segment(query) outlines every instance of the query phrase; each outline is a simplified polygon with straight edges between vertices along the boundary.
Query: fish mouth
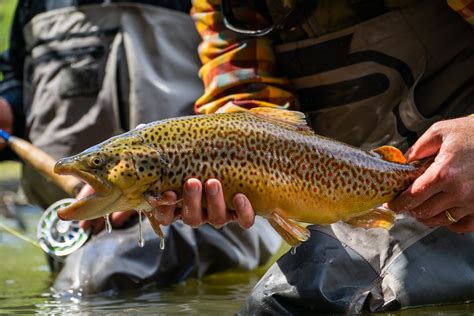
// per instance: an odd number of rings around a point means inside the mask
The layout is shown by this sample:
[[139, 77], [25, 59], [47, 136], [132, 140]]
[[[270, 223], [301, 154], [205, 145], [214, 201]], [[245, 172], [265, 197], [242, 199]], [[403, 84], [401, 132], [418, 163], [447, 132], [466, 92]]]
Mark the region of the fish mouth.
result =
[[63, 220], [86, 220], [100, 217], [112, 212], [111, 207], [119, 200], [122, 195], [122, 191], [117, 188], [113, 188], [109, 182], [102, 178], [85, 170], [80, 169], [77, 165], [75, 157], [67, 157], [59, 160], [54, 167], [54, 172], [61, 175], [72, 175], [81, 179], [90, 185], [94, 190], [94, 194], [85, 197], [62, 209], [57, 212], [59, 218]]
[[57, 211], [58, 217], [62, 220], [70, 221], [73, 220], [87, 220], [94, 219], [99, 217], [104, 216], [114, 211], [113, 207], [118, 201], [122, 196], [122, 191], [119, 189], [113, 189], [109, 195], [105, 196], [99, 196], [95, 194], [90, 195], [81, 199], [66, 207]]

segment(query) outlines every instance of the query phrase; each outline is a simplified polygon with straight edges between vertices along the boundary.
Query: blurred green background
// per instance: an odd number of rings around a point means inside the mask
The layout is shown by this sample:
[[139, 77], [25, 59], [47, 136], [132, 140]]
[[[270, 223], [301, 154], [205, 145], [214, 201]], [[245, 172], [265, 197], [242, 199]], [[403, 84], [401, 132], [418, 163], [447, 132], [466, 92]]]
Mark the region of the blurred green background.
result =
[[[14, 9], [16, 8], [17, 2], [19, 0], [0, 0], [0, 52], [2, 52], [8, 48], [8, 42], [10, 31], [11, 26], [13, 18]], [[3, 75], [0, 71], [0, 82], [3, 78]]]

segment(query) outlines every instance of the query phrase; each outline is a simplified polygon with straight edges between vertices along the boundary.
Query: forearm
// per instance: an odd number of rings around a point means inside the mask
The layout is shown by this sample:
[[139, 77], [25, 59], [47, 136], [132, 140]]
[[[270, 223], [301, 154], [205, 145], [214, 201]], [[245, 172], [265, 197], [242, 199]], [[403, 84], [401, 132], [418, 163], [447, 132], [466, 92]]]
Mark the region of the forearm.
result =
[[216, 0], [196, 0], [193, 4], [193, 8], [191, 12], [203, 41], [199, 47], [199, 54], [203, 65], [200, 71], [200, 75], [203, 81], [205, 92], [203, 96], [196, 101], [195, 110], [199, 113], [211, 113], [225, 110], [228, 105], [236, 105], [245, 107], [262, 106], [282, 107], [286, 108], [294, 106], [295, 100], [289, 82], [286, 78], [278, 76], [276, 69], [276, 62], [271, 40], [267, 37], [250, 38], [244, 37], [226, 29], [219, 9], [220, 1]]

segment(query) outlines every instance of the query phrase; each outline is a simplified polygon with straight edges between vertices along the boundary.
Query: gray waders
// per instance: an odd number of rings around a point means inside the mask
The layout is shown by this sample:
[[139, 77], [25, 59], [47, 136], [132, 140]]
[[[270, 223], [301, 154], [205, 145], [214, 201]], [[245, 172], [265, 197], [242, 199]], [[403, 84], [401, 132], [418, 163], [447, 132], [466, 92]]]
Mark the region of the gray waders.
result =
[[[28, 56], [25, 62], [25, 102], [29, 139], [36, 145], [55, 157], [60, 157], [74, 154], [107, 138], [133, 128], [138, 124], [171, 117], [192, 114], [194, 101], [202, 94], [202, 85], [198, 75], [200, 64], [197, 54], [197, 46], [200, 40], [190, 17], [183, 13], [153, 6], [127, 3], [69, 7], [51, 11], [35, 16], [24, 30]], [[229, 269], [252, 269], [266, 262], [279, 248], [281, 240], [265, 220], [257, 220], [252, 230], [242, 230], [235, 223], [219, 230], [206, 225], [195, 230], [178, 222], [166, 230], [165, 251], [160, 250], [159, 241], [145, 220], [144, 228], [145, 246], [141, 248], [137, 246], [138, 232], [137, 225], [122, 229], [114, 229], [111, 234], [104, 232], [94, 237], [82, 248], [68, 257], [54, 284], [56, 290], [76, 290], [86, 294], [110, 290], [121, 290], [151, 284], [165, 285]], [[22, 185], [33, 202], [45, 207], [65, 196], [53, 184], [45, 180], [26, 165]]]
[[[284, 44], [276, 48], [281, 71], [291, 79], [298, 93], [301, 110], [307, 112], [315, 132], [367, 149], [389, 144], [405, 149], [435, 121], [474, 113], [474, 30], [449, 8], [444, 0], [421, 1], [413, 7], [391, 12], [346, 29], [319, 38]], [[359, 313], [363, 310], [384, 311], [422, 305], [462, 302], [474, 299], [474, 234], [455, 234], [444, 228], [431, 229], [417, 222], [413, 218], [402, 216], [390, 231], [379, 229], [366, 230], [339, 223], [324, 227], [310, 225], [311, 237], [292, 254], [288, 253], [272, 266], [256, 286], [242, 310], [242, 314], [272, 314], [276, 315], [337, 313], [342, 314]]]

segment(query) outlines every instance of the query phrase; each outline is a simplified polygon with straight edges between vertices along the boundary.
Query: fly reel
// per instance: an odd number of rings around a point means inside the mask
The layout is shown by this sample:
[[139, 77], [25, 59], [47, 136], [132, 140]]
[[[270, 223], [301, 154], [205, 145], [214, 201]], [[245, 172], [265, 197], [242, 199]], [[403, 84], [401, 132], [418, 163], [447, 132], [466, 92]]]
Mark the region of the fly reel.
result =
[[75, 202], [76, 199], [68, 198], [57, 201], [45, 210], [40, 219], [37, 228], [37, 238], [40, 245], [47, 254], [55, 258], [60, 260], [82, 247], [87, 241], [91, 233], [90, 229], [86, 231], [79, 226], [79, 221], [62, 221], [57, 215], [57, 211]]

